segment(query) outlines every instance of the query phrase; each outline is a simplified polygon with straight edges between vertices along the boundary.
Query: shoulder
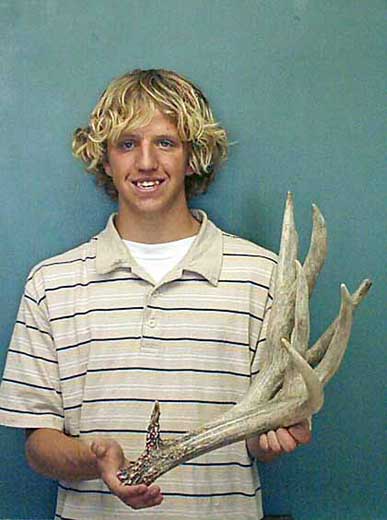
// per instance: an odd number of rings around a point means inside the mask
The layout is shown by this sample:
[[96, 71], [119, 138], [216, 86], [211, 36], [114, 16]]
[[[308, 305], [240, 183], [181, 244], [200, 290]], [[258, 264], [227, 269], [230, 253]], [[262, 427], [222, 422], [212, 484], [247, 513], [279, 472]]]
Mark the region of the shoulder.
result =
[[40, 292], [45, 290], [52, 282], [56, 283], [65, 282], [65, 280], [81, 278], [85, 270], [90, 270], [95, 271], [96, 245], [99, 235], [96, 235], [86, 242], [64, 252], [46, 259], [40, 262], [32, 268], [28, 276], [26, 284], [26, 291]]
[[260, 259], [272, 265], [276, 265], [278, 260], [278, 255], [272, 251], [244, 238], [234, 235], [222, 231], [224, 248], [224, 255], [237, 258], [243, 258]]
[[222, 277], [228, 280], [233, 279], [241, 281], [244, 283], [249, 282], [250, 286], [255, 288], [266, 295], [272, 283], [273, 277], [277, 263], [277, 254], [270, 250], [243, 238], [223, 232], [223, 256]]

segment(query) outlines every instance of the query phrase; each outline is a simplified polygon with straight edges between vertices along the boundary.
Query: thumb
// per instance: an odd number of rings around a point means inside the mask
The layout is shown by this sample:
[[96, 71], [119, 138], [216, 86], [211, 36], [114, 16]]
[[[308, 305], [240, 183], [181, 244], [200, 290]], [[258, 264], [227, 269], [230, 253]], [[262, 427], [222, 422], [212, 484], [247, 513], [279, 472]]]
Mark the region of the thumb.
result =
[[95, 454], [98, 459], [102, 458], [106, 455], [107, 451], [107, 446], [105, 442], [103, 441], [93, 441], [90, 446], [91, 451]]

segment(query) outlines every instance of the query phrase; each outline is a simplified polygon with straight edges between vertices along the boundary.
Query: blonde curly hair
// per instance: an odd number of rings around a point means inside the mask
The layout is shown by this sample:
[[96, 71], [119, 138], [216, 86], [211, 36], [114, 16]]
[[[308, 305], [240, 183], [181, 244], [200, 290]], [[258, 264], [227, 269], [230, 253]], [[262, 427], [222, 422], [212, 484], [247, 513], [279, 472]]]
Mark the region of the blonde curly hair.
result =
[[189, 153], [188, 164], [194, 174], [186, 177], [185, 185], [187, 198], [205, 192], [212, 181], [219, 167], [227, 158], [228, 144], [225, 130], [216, 122], [208, 102], [201, 90], [189, 81], [175, 72], [162, 69], [141, 70], [137, 69], [117, 79], [113, 80], [102, 95], [91, 114], [88, 127], [75, 129], [72, 146], [73, 154], [85, 164], [87, 171], [95, 175], [97, 181], [113, 199], [117, 199], [117, 191], [110, 176], [105, 171], [104, 165], [107, 159], [107, 142], [116, 143], [123, 132], [148, 125], [151, 120], [155, 110], [159, 110], [173, 120], [176, 125], [180, 138], [189, 145]]

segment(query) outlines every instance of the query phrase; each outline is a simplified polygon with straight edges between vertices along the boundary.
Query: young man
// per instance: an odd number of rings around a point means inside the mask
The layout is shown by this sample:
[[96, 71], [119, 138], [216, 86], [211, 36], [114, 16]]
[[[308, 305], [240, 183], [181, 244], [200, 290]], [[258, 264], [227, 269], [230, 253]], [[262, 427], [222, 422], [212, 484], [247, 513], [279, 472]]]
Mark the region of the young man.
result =
[[161, 477], [157, 485], [122, 486], [116, 472], [141, 453], [150, 412], [156, 398], [162, 405], [161, 429], [166, 435], [175, 436], [198, 426], [241, 399], [259, 368], [259, 346], [265, 339], [265, 324], [272, 298], [269, 289], [276, 257], [273, 253], [242, 239], [223, 233], [200, 211], [189, 211], [187, 199], [206, 190], [227, 154], [226, 132], [217, 124], [205, 97], [195, 85], [173, 72], [162, 70], [136, 70], [112, 82], [96, 105], [88, 126], [75, 132], [73, 150], [108, 193], [118, 199], [118, 212], [109, 219], [106, 229], [85, 244], [35, 266], [27, 281], [9, 351], [0, 396], [0, 419], [2, 424], [27, 429], [26, 454], [32, 469], [59, 482], [56, 519], [158, 518], [167, 520], [233, 518], [256, 519], [262, 517], [259, 482], [252, 456], [265, 461], [310, 440], [308, 425], [303, 423], [226, 447], [190, 461]]

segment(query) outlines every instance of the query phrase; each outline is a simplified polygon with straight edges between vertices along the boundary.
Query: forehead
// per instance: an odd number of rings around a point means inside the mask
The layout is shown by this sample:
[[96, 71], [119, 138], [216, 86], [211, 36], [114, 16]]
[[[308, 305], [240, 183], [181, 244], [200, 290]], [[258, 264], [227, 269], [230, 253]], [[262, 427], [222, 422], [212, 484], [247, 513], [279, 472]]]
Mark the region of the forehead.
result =
[[107, 140], [109, 142], [116, 143], [123, 136], [144, 134], [149, 135], [172, 135], [179, 139], [183, 140], [177, 128], [175, 120], [171, 115], [167, 114], [156, 106], [152, 104], [145, 103], [136, 106], [134, 110], [132, 109], [124, 121], [113, 127]]
[[158, 109], [155, 109], [152, 113], [148, 113], [144, 119], [133, 124], [128, 127], [125, 131], [125, 133], [151, 133], [162, 134], [166, 133], [178, 135], [178, 131], [174, 120], [169, 116], [165, 114]]

